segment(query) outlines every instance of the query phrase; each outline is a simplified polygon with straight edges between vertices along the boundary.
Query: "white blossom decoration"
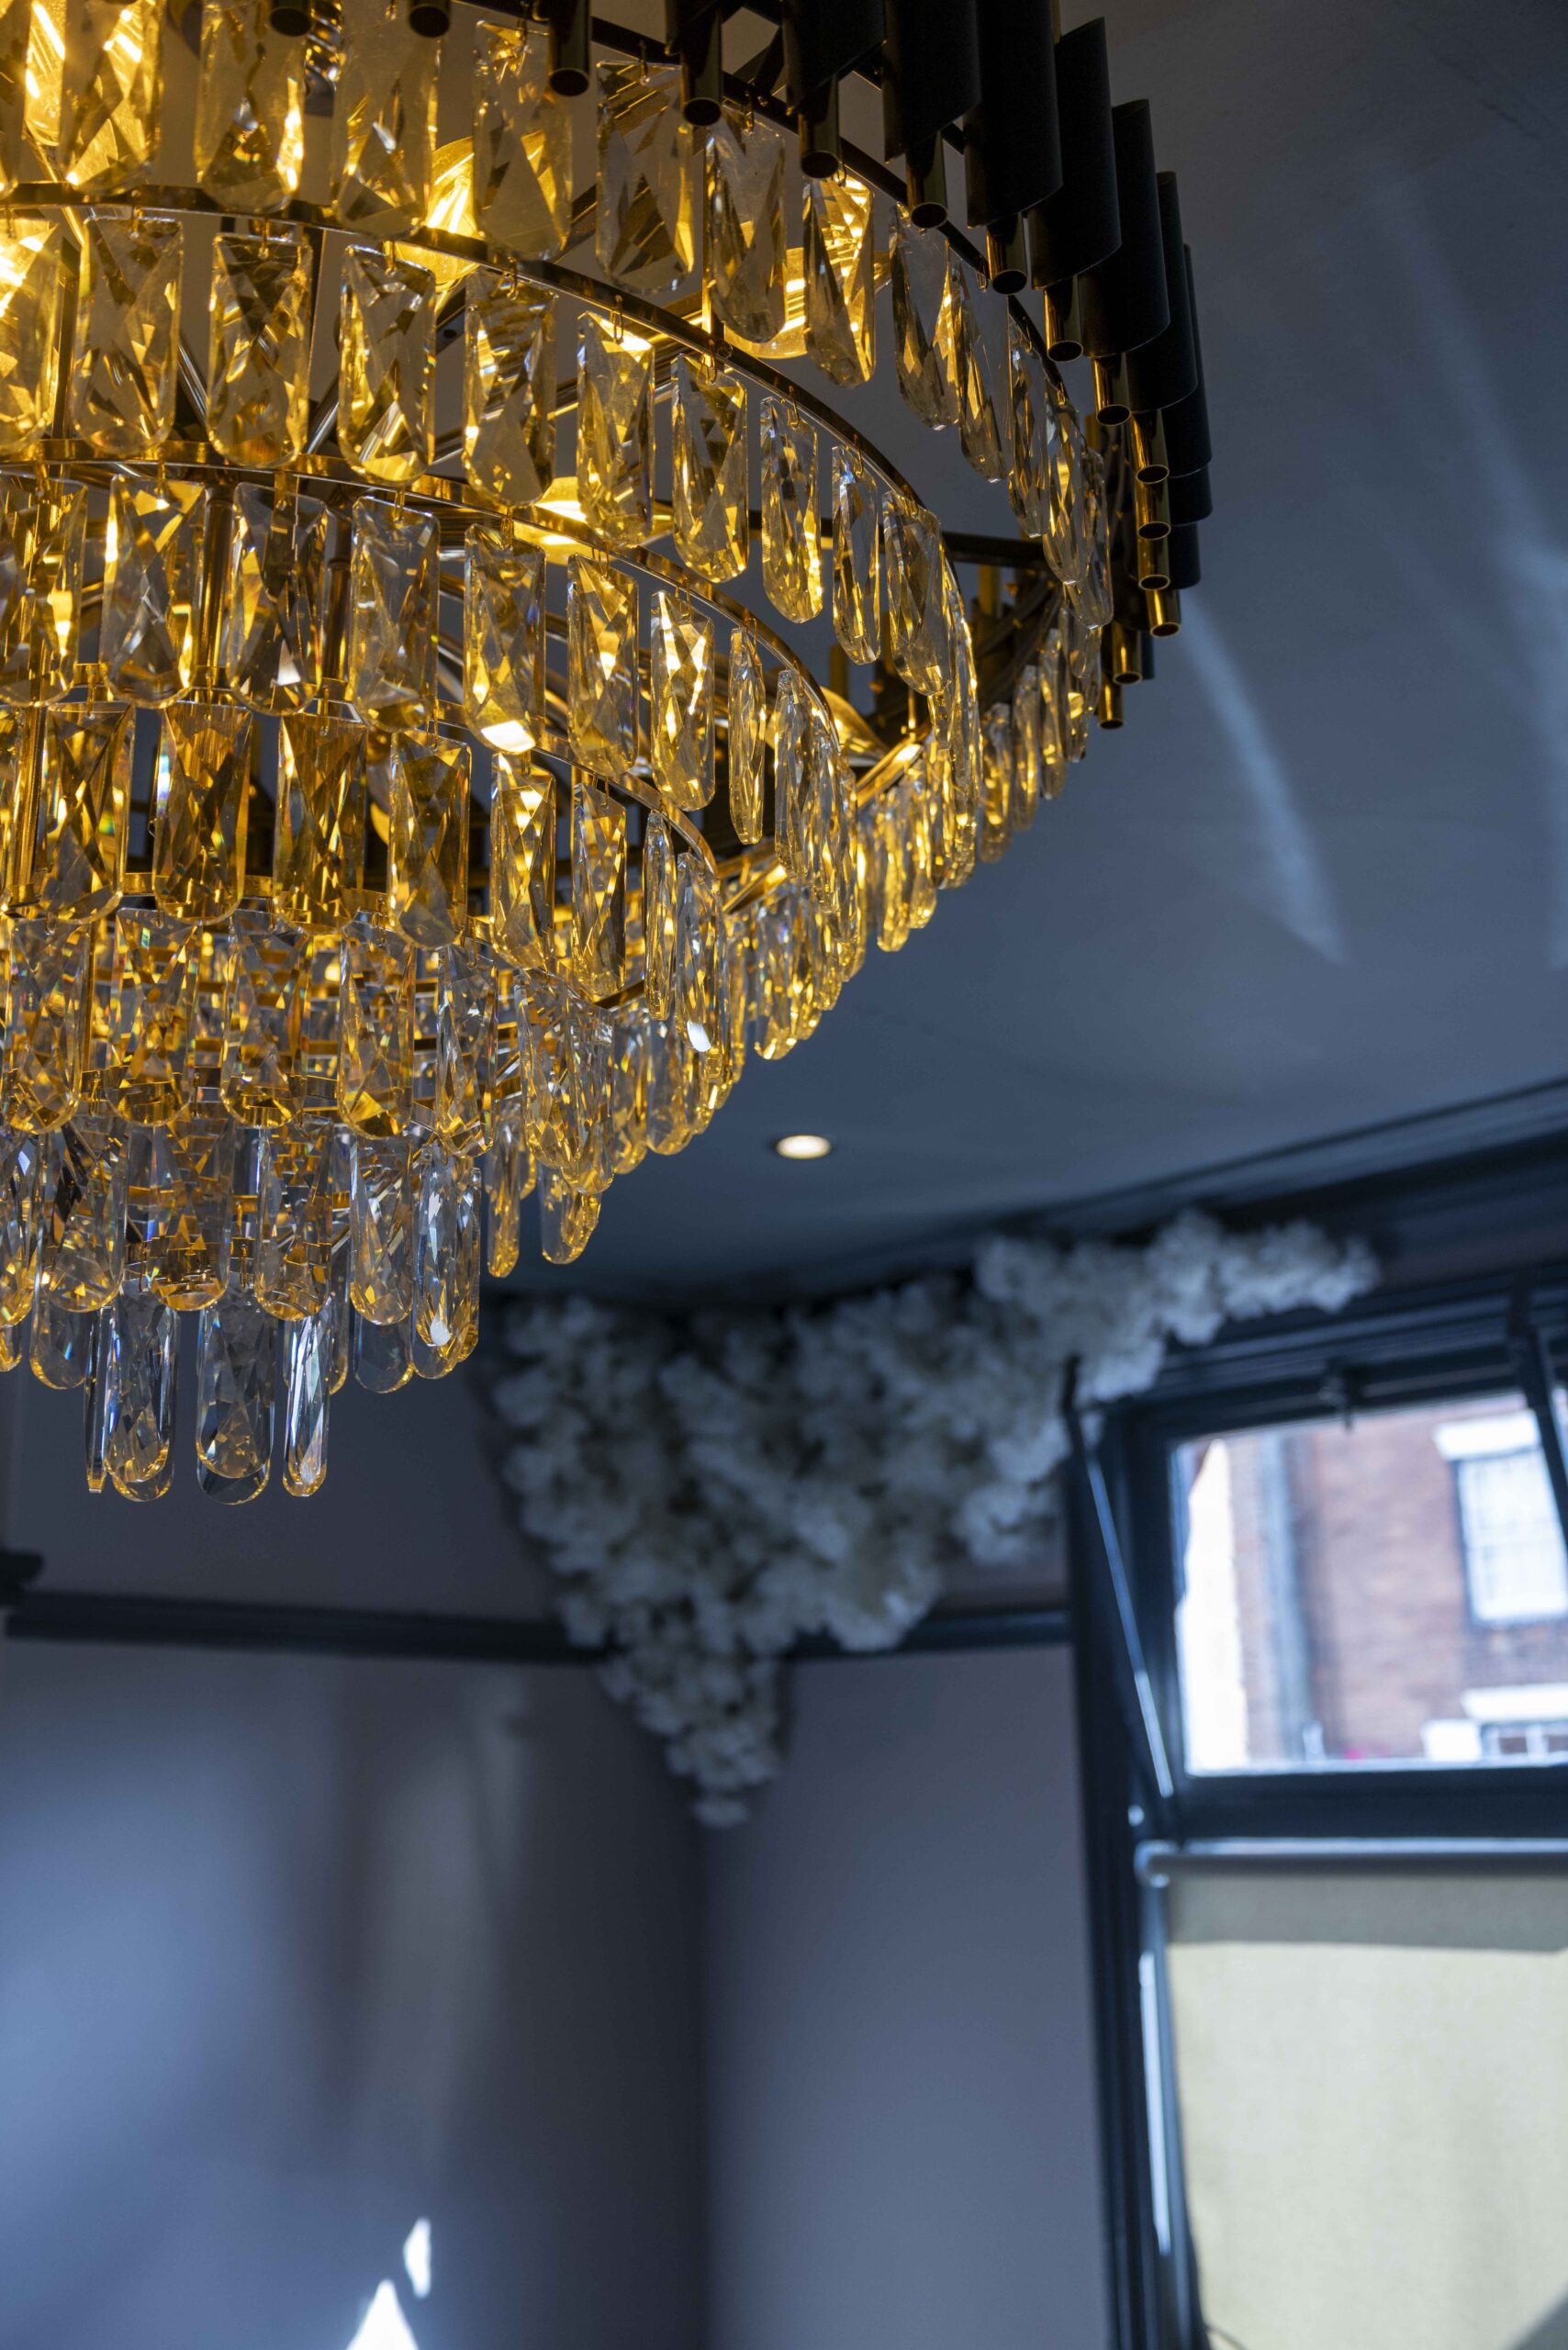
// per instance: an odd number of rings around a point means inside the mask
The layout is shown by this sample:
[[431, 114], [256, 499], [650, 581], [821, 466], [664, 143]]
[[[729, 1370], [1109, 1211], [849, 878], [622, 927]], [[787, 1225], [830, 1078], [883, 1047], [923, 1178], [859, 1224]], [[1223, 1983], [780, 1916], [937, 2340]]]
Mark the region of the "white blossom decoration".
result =
[[698, 1818], [720, 1826], [745, 1817], [745, 1796], [781, 1767], [779, 1659], [801, 1635], [825, 1633], [849, 1651], [891, 1647], [935, 1604], [954, 1567], [1027, 1565], [1055, 1504], [1054, 1473], [1069, 1449], [1062, 1409], [1067, 1366], [1077, 1360], [1080, 1402], [1107, 1402], [1150, 1387], [1170, 1340], [1201, 1345], [1226, 1321], [1309, 1306], [1336, 1312], [1376, 1280], [1371, 1252], [1302, 1223], [1238, 1236], [1188, 1212], [1143, 1247], [992, 1237], [979, 1247], [971, 1278], [929, 1277], [816, 1308], [673, 1318], [573, 1300], [518, 1305], [505, 1326], [510, 1362], [493, 1381], [492, 1402], [510, 1436], [501, 1472], [518, 1497], [520, 1523], [560, 1581], [559, 1610], [573, 1641], [610, 1647], [604, 1683], [666, 1746], [671, 1769], [696, 1783]]

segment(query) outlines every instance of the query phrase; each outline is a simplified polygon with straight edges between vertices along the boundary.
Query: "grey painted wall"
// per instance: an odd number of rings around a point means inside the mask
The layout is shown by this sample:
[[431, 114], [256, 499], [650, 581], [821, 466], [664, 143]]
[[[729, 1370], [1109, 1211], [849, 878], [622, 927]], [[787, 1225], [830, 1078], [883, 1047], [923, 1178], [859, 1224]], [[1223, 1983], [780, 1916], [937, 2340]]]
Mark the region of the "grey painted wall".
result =
[[1061, 1651], [821, 1664], [797, 1671], [790, 1763], [748, 1825], [712, 1841], [708, 1871], [710, 2350], [1092, 2350], [1106, 2340], [1070, 1662]]

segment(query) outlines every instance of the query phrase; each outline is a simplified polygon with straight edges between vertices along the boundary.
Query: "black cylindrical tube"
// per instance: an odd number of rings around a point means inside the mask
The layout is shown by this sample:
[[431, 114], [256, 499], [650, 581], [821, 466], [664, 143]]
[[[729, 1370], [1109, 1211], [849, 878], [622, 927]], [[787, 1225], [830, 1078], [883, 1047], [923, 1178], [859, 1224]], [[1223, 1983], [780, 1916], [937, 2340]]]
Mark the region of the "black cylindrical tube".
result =
[[1046, 202], [1060, 188], [1062, 179], [1050, 0], [976, 0], [980, 88], [980, 105], [965, 119], [965, 140], [969, 225], [989, 227]]
[[823, 91], [879, 48], [884, 33], [884, 0], [784, 0], [779, 13], [784, 39], [784, 63], [787, 103], [797, 116], [820, 109]]
[[1084, 275], [1081, 292], [1085, 349], [1092, 355], [1104, 356], [1135, 351], [1164, 331], [1170, 320], [1150, 115], [1147, 101], [1136, 101], [1113, 108], [1117, 193], [1122, 235], [1117, 252]]
[[273, 0], [268, 19], [272, 31], [286, 38], [299, 38], [309, 31], [312, 20], [310, 9], [304, 0]]
[[1169, 300], [1169, 323], [1162, 333], [1128, 353], [1129, 402], [1136, 412], [1148, 412], [1169, 408], [1196, 388], [1198, 370], [1187, 284], [1179, 199], [1174, 173], [1157, 173], [1163, 265]]
[[560, 95], [576, 96], [588, 89], [591, 76], [591, 8], [588, 0], [548, 0], [545, 11], [548, 27], [548, 75], [551, 88]]
[[1162, 412], [1168, 460], [1172, 476], [1189, 475], [1209, 464], [1212, 453], [1200, 329], [1192, 273], [1190, 251], [1183, 255], [1197, 375], [1195, 389], [1185, 398]]
[[680, 59], [683, 119], [697, 127], [710, 127], [721, 118], [722, 100], [722, 43], [723, 15], [717, 0], [666, 0], [666, 43]]
[[1065, 34], [1056, 44], [1055, 73], [1061, 170], [1060, 186], [1046, 203], [1031, 211], [1029, 221], [1033, 283], [1041, 286], [1064, 283], [1096, 266], [1117, 250], [1121, 236], [1104, 20], [1097, 18]]
[[[410, 0], [407, 21], [411, 31], [423, 38], [437, 39], [443, 37], [451, 26], [451, 0]], [[278, 28], [278, 13], [274, 7], [272, 19], [274, 28]]]
[[1162, 549], [1170, 588], [1180, 592], [1195, 588], [1200, 584], [1199, 530], [1195, 522], [1172, 529]]
[[1209, 472], [1206, 466], [1188, 475], [1170, 477], [1167, 484], [1168, 513], [1171, 530], [1208, 519], [1213, 510]]
[[956, 123], [980, 103], [980, 84], [975, 0], [886, 0], [886, 30], [882, 55], [883, 75], [884, 151], [889, 158], [927, 151], [941, 132]]

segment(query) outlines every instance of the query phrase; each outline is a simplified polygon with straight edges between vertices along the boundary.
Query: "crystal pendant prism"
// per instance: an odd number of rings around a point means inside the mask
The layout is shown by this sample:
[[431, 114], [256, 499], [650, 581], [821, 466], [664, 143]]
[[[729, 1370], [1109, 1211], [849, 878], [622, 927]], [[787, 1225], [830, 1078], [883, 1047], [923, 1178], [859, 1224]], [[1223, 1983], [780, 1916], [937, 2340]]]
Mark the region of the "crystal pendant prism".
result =
[[202, 599], [207, 493], [198, 483], [170, 479], [160, 487], [121, 478], [114, 483], [110, 500], [99, 654], [111, 691], [139, 704], [160, 706], [186, 690], [192, 682]]
[[654, 779], [673, 807], [696, 810], [706, 805], [713, 792], [713, 643], [711, 621], [698, 619], [674, 594], [660, 588], [653, 598], [649, 752]]
[[340, 993], [340, 1051], [336, 1080], [336, 1105], [342, 1118], [358, 1134], [373, 1138], [401, 1135], [411, 1118], [414, 1039], [414, 950], [407, 939], [378, 929], [360, 916], [344, 932], [342, 943]]
[[58, 1304], [47, 1291], [39, 1290], [33, 1304], [28, 1349], [28, 1368], [41, 1385], [57, 1392], [70, 1392], [84, 1385], [90, 1374], [95, 1332], [94, 1313], [71, 1311]]
[[185, 1088], [186, 1051], [199, 943], [193, 925], [160, 912], [120, 908], [113, 925], [112, 1002], [113, 1107], [129, 1122], [147, 1126], [169, 1125], [179, 1107]]
[[493, 1139], [484, 1157], [482, 1173], [486, 1209], [485, 1272], [493, 1280], [504, 1279], [515, 1270], [519, 1254], [519, 1229], [522, 1199], [533, 1186], [534, 1169], [524, 1134], [521, 1105], [515, 1103], [504, 1113], [497, 1113]]
[[21, 845], [26, 863], [28, 901], [36, 911], [54, 920], [72, 921], [109, 912], [119, 900], [125, 855], [130, 778], [130, 712], [124, 704], [53, 704], [41, 713], [39, 774], [31, 838]]
[[437, 64], [441, 45], [409, 28], [404, 0], [345, 0], [342, 9], [343, 43], [332, 112], [331, 205], [337, 219], [350, 229], [388, 237], [415, 228], [425, 219], [431, 204], [435, 164]]
[[677, 860], [668, 827], [663, 817], [651, 813], [646, 821], [642, 845], [642, 912], [644, 951], [644, 1002], [649, 1013], [661, 1020], [669, 1016], [672, 1008], [675, 963]]
[[1013, 755], [1013, 813], [1016, 829], [1026, 830], [1035, 821], [1041, 794], [1041, 767], [1039, 670], [1035, 665], [1027, 665], [1020, 674], [1015, 686], [1013, 708], [1014, 730]]
[[104, 454], [136, 457], [157, 451], [167, 439], [173, 421], [178, 353], [177, 319], [183, 243], [179, 219], [140, 211], [126, 215], [89, 215], [86, 219], [67, 408], [70, 432]]
[[106, 1315], [99, 1375], [106, 1381], [103, 1440], [105, 1466], [116, 1490], [128, 1498], [142, 1500], [160, 1498], [170, 1487], [173, 1461], [179, 1341], [178, 1314], [157, 1296], [121, 1294]]
[[890, 257], [897, 382], [902, 397], [917, 417], [933, 429], [942, 429], [958, 421], [958, 397], [954, 358], [954, 330], [946, 241], [938, 230], [919, 229], [896, 213]]
[[293, 1498], [308, 1497], [319, 1490], [327, 1472], [330, 1381], [330, 1324], [334, 1309], [330, 1305], [320, 1312], [290, 1324], [286, 1345], [283, 1479], [285, 1490]]
[[579, 986], [593, 999], [614, 995], [625, 982], [626, 811], [582, 774], [573, 778], [571, 856], [574, 968]]
[[567, 724], [573, 757], [593, 773], [616, 778], [630, 774], [638, 751], [637, 588], [634, 578], [585, 557], [573, 556], [569, 564], [567, 610], [568, 654]]
[[434, 337], [437, 287], [434, 272], [379, 248], [352, 246], [344, 258], [340, 316], [340, 396], [337, 426], [339, 444], [347, 464], [373, 479], [394, 484], [409, 482], [431, 466], [434, 450]]
[[233, 1196], [237, 1129], [224, 1112], [186, 1107], [154, 1135], [151, 1175], [155, 1209], [147, 1244], [147, 1270], [151, 1290], [174, 1308], [192, 1311], [214, 1303], [222, 1295], [228, 1283], [234, 1217]]
[[763, 833], [764, 757], [767, 732], [766, 683], [754, 636], [739, 625], [732, 632], [727, 682], [726, 711], [726, 762], [731, 821], [738, 840], [748, 845], [760, 841]]
[[647, 1149], [646, 1111], [648, 1059], [646, 1017], [637, 1006], [630, 1005], [620, 1008], [613, 1017], [610, 1068], [610, 1110], [614, 1174], [627, 1174], [644, 1158]]
[[352, 1147], [350, 1192], [350, 1294], [355, 1313], [374, 1325], [399, 1325], [407, 1321], [412, 1304], [413, 1224], [410, 1180], [411, 1147], [407, 1136], [375, 1138], [355, 1136]]
[[289, 715], [282, 721], [273, 867], [273, 905], [277, 920], [307, 931], [335, 931], [347, 921], [362, 874], [365, 818], [364, 765], [364, 728], [332, 717]]
[[28, 64], [33, 34], [33, 0], [0, 0], [0, 196], [8, 195], [18, 183], [32, 176], [34, 169], [26, 140]]
[[[60, 356], [68, 261], [74, 252], [62, 219], [43, 215], [12, 214], [0, 230], [0, 453], [12, 456], [27, 454], [53, 431], [60, 377]], [[0, 45], [4, 40], [4, 17], [0, 16]]]
[[309, 248], [297, 231], [262, 236], [220, 235], [214, 241], [206, 436], [223, 456], [239, 465], [274, 468], [297, 456], [303, 449], [308, 419], [312, 273]]
[[243, 879], [254, 722], [251, 712], [230, 704], [185, 701], [172, 703], [163, 714], [154, 827], [153, 887], [159, 907], [166, 914], [210, 923], [226, 920], [239, 902]]
[[633, 545], [646, 539], [651, 527], [650, 480], [653, 354], [647, 347], [633, 348], [592, 313], [584, 312], [580, 326], [577, 466], [577, 497], [588, 527], [614, 545]]
[[807, 182], [803, 247], [805, 352], [834, 383], [849, 386], [872, 380], [876, 352], [876, 228], [874, 195], [866, 182], [844, 176]]
[[632, 63], [600, 64], [597, 70], [598, 204], [595, 218], [595, 260], [599, 270], [616, 285], [656, 299], [677, 294], [692, 273], [696, 260], [697, 176], [693, 135], [681, 112], [679, 70]]
[[478, 234], [494, 243], [535, 259], [552, 260], [563, 251], [570, 231], [572, 142], [570, 108], [549, 86], [545, 39], [542, 31], [480, 22], [475, 33], [473, 146], [474, 207]]
[[531, 770], [525, 763], [498, 755], [489, 816], [491, 939], [496, 951], [519, 968], [552, 969], [554, 962], [554, 915], [555, 890], [555, 787], [548, 770]]
[[729, 104], [707, 135], [705, 172], [705, 255], [709, 298], [713, 314], [733, 335], [754, 346], [771, 343], [786, 324], [788, 259], [785, 227], [786, 144], [780, 130], [761, 116], [745, 117]]
[[329, 1119], [310, 1117], [266, 1133], [262, 1137], [258, 1175], [253, 1285], [257, 1301], [277, 1318], [291, 1320], [318, 1313], [326, 1300], [330, 1277], [335, 1203], [336, 1128]]
[[441, 1351], [462, 1345], [476, 1323], [481, 1258], [477, 1169], [471, 1162], [450, 1154], [439, 1142], [431, 1142], [420, 1152], [415, 1169], [417, 1191], [413, 1276], [415, 1336], [426, 1346]]
[[449, 946], [460, 939], [466, 926], [470, 808], [468, 744], [438, 738], [427, 742], [401, 739], [392, 746], [387, 859], [387, 916], [407, 939], [426, 949]]
[[146, 170], [157, 148], [162, 110], [162, 42], [164, 13], [159, 0], [64, 0], [56, 165], [61, 178], [79, 192], [98, 196], [128, 185]]
[[802, 677], [791, 666], [779, 670], [775, 688], [772, 732], [774, 764], [774, 839], [787, 871], [798, 878], [803, 877], [801, 834], [811, 701]]
[[40, 1226], [40, 1206], [44, 1150], [39, 1137], [0, 1125], [0, 1327], [13, 1327], [27, 1315], [33, 1298]]
[[551, 297], [509, 276], [478, 272], [466, 288], [465, 310], [464, 452], [468, 479], [510, 506], [531, 505], [549, 488], [554, 474], [556, 375], [555, 311]]
[[684, 352], [677, 355], [672, 371], [672, 526], [677, 550], [683, 563], [703, 578], [720, 581], [738, 576], [746, 568], [749, 548], [748, 458], [745, 384], [738, 377], [697, 368]]
[[969, 274], [957, 255], [949, 255], [949, 266], [953, 368], [957, 382], [960, 444], [970, 465], [985, 479], [1001, 480], [1004, 470], [1001, 434], [991, 386], [990, 365], [975, 308]]
[[441, 952], [438, 967], [434, 1127], [437, 1137], [454, 1155], [476, 1158], [486, 1147], [490, 1118], [495, 1039], [495, 991], [486, 957], [467, 946], [454, 946]]
[[0, 500], [0, 702], [16, 705], [54, 700], [70, 690], [75, 680], [89, 512], [88, 493], [84, 488], [37, 496], [12, 482]]
[[833, 459], [833, 620], [835, 640], [851, 660], [862, 664], [875, 663], [882, 655], [879, 510], [876, 484], [857, 452], [843, 444], [834, 448]]
[[385, 1394], [398, 1392], [414, 1378], [411, 1334], [407, 1318], [400, 1322], [382, 1325], [356, 1312], [353, 1331], [353, 1365], [356, 1382], [368, 1393]]
[[1010, 501], [1024, 535], [1039, 540], [1047, 534], [1051, 499], [1051, 421], [1044, 362], [1010, 314], [1008, 324], [1008, 364], [1011, 452], [1008, 477]]
[[230, 928], [231, 950], [227, 981], [220, 1075], [221, 1100], [230, 1115], [242, 1125], [277, 1126], [294, 1116], [300, 1104], [298, 1061], [304, 992], [308, 972], [307, 943], [295, 932], [272, 925], [263, 909], [245, 906], [234, 915]]
[[[1081, 578], [1074, 576], [1070, 552], [1068, 572], [1058, 571], [1065, 582], [1070, 600], [1086, 628], [1098, 629], [1108, 626], [1115, 615], [1112, 568], [1112, 526], [1103, 461], [1098, 452], [1085, 448], [1079, 451], [1086, 553]], [[1055, 566], [1058, 543], [1070, 537], [1070, 528], [1058, 527], [1056, 500], [1047, 540]], [[1070, 462], [1072, 436], [1063, 419], [1060, 443], [1063, 457]], [[1064, 466], [1059, 457], [1056, 474], [1059, 480]]]
[[899, 676], [917, 691], [935, 698], [946, 689], [949, 665], [946, 609], [945, 561], [940, 526], [930, 512], [890, 496], [884, 504], [882, 528], [886, 586], [886, 633], [888, 658]]
[[982, 730], [982, 765], [978, 856], [982, 862], [995, 862], [1004, 855], [1013, 839], [1013, 724], [1010, 706], [1000, 702], [987, 711]]
[[34, 1133], [57, 1128], [70, 1114], [80, 1096], [85, 1060], [89, 1007], [88, 990], [93, 935], [91, 923], [66, 925], [54, 921], [14, 919], [9, 924], [4, 1077], [0, 1106], [6, 1126]]
[[281, 210], [298, 190], [304, 152], [305, 52], [303, 40], [277, 34], [271, 28], [269, 0], [204, 0], [196, 112], [195, 155], [197, 182], [224, 211], [256, 213]]
[[39, 1281], [59, 1307], [78, 1314], [101, 1308], [117, 1296], [124, 1273], [127, 1211], [128, 1155], [126, 1128], [116, 1117], [81, 1109], [51, 1138], [46, 1168]]
[[276, 1325], [271, 1315], [238, 1283], [232, 1282], [220, 1300], [203, 1310], [198, 1326], [196, 1444], [198, 1483], [208, 1496], [227, 1503], [254, 1499], [268, 1483], [274, 1438]]
[[544, 677], [545, 564], [542, 549], [514, 541], [505, 530], [477, 523], [469, 529], [465, 543], [464, 706], [467, 724], [481, 740], [510, 755], [524, 755], [536, 746], [543, 723]]
[[814, 430], [801, 421], [782, 401], [769, 397], [762, 405], [762, 529], [764, 585], [770, 599], [785, 618], [802, 622], [814, 617], [822, 604], [821, 554], [817, 504], [817, 443]]
[[354, 507], [351, 548], [345, 678], [348, 697], [363, 718], [384, 726], [418, 729], [429, 723], [435, 697], [435, 661], [438, 630], [439, 532], [434, 516], [362, 498]]
[[[1042, 412], [1045, 463], [1048, 482], [1044, 537], [1052, 567], [1065, 586], [1074, 588], [1086, 578], [1095, 556], [1094, 520], [1089, 499], [1083, 441], [1077, 417], [1064, 391], [1047, 376]], [[1092, 598], [1079, 609], [1087, 625], [1100, 625], [1092, 618]], [[1108, 582], [1103, 576], [1100, 596], [1108, 594]]]
[[542, 1252], [546, 1261], [564, 1266], [577, 1261], [586, 1248], [598, 1222], [599, 1203], [598, 1196], [573, 1189], [556, 1171], [545, 1168], [539, 1175], [538, 1194]]
[[320, 687], [329, 580], [329, 549], [334, 520], [330, 508], [308, 497], [296, 499], [242, 482], [231, 493], [218, 653], [218, 674], [226, 688], [263, 712], [296, 708]]
[[677, 894], [673, 1018], [693, 1050], [705, 1058], [717, 1049], [721, 1034], [718, 1014], [718, 947], [722, 921], [714, 878], [706, 865], [692, 853], [680, 857]]

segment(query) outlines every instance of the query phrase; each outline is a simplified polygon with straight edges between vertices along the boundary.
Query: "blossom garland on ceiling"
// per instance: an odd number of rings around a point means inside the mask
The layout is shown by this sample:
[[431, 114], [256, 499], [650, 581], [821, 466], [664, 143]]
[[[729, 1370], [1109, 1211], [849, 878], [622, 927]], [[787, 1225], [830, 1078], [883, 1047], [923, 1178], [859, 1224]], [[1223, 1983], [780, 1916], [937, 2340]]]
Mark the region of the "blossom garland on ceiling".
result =
[[610, 1648], [604, 1683], [665, 1745], [671, 1769], [696, 1783], [698, 1818], [713, 1826], [743, 1818], [745, 1796], [781, 1767], [780, 1659], [801, 1636], [824, 1633], [850, 1651], [892, 1647], [935, 1604], [954, 1568], [1027, 1566], [1055, 1506], [1055, 1472], [1070, 1449], [1063, 1407], [1067, 1370], [1076, 1360], [1081, 1404], [1106, 1403], [1151, 1387], [1170, 1340], [1202, 1345], [1226, 1322], [1308, 1307], [1336, 1312], [1376, 1281], [1371, 1252], [1302, 1223], [1241, 1235], [1187, 1212], [1145, 1246], [991, 1237], [978, 1248], [971, 1278], [927, 1277], [816, 1308], [671, 1317], [571, 1299], [515, 1307], [491, 1401], [511, 1437], [501, 1466], [524, 1528], [560, 1581], [559, 1610], [573, 1641]]

